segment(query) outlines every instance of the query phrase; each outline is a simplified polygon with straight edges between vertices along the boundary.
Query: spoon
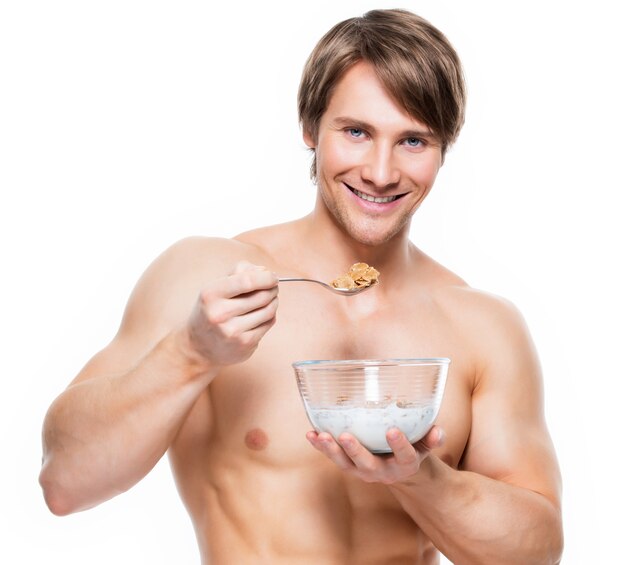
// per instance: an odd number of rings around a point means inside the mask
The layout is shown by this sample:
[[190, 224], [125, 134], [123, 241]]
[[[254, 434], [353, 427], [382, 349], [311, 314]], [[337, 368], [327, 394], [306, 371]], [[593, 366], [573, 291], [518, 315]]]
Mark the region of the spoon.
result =
[[341, 288], [337, 288], [327, 283], [318, 280], [305, 278], [289, 278], [279, 278], [278, 281], [281, 282], [309, 282], [318, 284], [331, 291], [345, 296], [352, 296], [360, 293], [376, 285], [377, 283], [369, 284], [371, 285], [358, 287], [351, 289]]

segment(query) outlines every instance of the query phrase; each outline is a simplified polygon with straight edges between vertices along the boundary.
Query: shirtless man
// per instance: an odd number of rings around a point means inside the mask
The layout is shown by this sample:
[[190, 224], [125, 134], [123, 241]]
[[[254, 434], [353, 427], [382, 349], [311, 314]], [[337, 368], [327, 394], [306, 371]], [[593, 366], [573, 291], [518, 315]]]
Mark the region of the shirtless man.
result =
[[[304, 140], [313, 152], [317, 197], [313, 211], [302, 219], [245, 233], [230, 240], [197, 237], [177, 243], [154, 262], [139, 281], [129, 301], [119, 332], [105, 349], [96, 354], [51, 407], [44, 423], [44, 461], [40, 479], [48, 507], [58, 516], [87, 509], [131, 488], [168, 452], [179, 491], [194, 523], [203, 564], [328, 564], [437, 563], [440, 551], [456, 564], [557, 564], [562, 548], [559, 469], [543, 416], [542, 379], [536, 354], [521, 315], [505, 300], [477, 291], [418, 249], [408, 238], [411, 218], [433, 185], [447, 149], [457, 136], [463, 121], [465, 95], [459, 60], [445, 38], [424, 20], [402, 11], [375, 11], [337, 25], [318, 44], [307, 63], [298, 97]], [[348, 434], [336, 442], [327, 434], [310, 431], [291, 366], [294, 360], [441, 356], [452, 360], [438, 421], [422, 442], [412, 446], [397, 429], [387, 432], [392, 455], [373, 455]], [[360, 296], [344, 298], [313, 285], [279, 285], [276, 274], [331, 280], [356, 261], [368, 262], [381, 272], [381, 284]]]

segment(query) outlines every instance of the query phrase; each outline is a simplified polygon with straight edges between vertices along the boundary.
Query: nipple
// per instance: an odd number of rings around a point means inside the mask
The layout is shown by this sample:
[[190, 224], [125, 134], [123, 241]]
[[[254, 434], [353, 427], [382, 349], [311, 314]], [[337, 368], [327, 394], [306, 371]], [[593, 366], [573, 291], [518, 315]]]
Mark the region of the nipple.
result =
[[247, 447], [252, 450], [256, 451], [260, 451], [266, 448], [269, 442], [269, 439], [267, 435], [261, 428], [255, 428], [247, 432], [245, 436], [244, 441]]

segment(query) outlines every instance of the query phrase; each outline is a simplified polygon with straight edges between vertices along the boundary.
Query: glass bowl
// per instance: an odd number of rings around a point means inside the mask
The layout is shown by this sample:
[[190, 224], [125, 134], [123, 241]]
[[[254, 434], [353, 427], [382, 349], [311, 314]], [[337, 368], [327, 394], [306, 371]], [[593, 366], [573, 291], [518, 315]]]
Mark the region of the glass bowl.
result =
[[293, 362], [293, 366], [299, 391], [309, 420], [316, 431], [329, 432], [336, 440], [343, 431], [352, 434], [372, 453], [387, 453], [391, 451], [384, 434], [392, 427], [396, 427], [405, 434], [412, 444], [424, 437], [433, 424], [442, 401], [450, 360], [446, 358], [407, 358], [400, 359], [344, 360], [314, 360]]

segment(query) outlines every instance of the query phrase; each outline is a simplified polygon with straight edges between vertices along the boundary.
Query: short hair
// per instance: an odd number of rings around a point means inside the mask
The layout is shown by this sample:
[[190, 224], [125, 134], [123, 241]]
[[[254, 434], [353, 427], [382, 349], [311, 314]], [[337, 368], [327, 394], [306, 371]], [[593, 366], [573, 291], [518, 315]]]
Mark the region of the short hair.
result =
[[[464, 122], [466, 91], [462, 68], [458, 55], [444, 34], [423, 18], [405, 10], [371, 10], [362, 16], [348, 19], [337, 24], [320, 39], [305, 64], [298, 93], [298, 107], [299, 121], [304, 131], [316, 141], [321, 119], [328, 106], [335, 87], [348, 70], [360, 60], [372, 65], [379, 79], [392, 98], [411, 116], [428, 126], [442, 147], [442, 155], [456, 139]], [[316, 162], [314, 158], [310, 174], [315, 178]]]

